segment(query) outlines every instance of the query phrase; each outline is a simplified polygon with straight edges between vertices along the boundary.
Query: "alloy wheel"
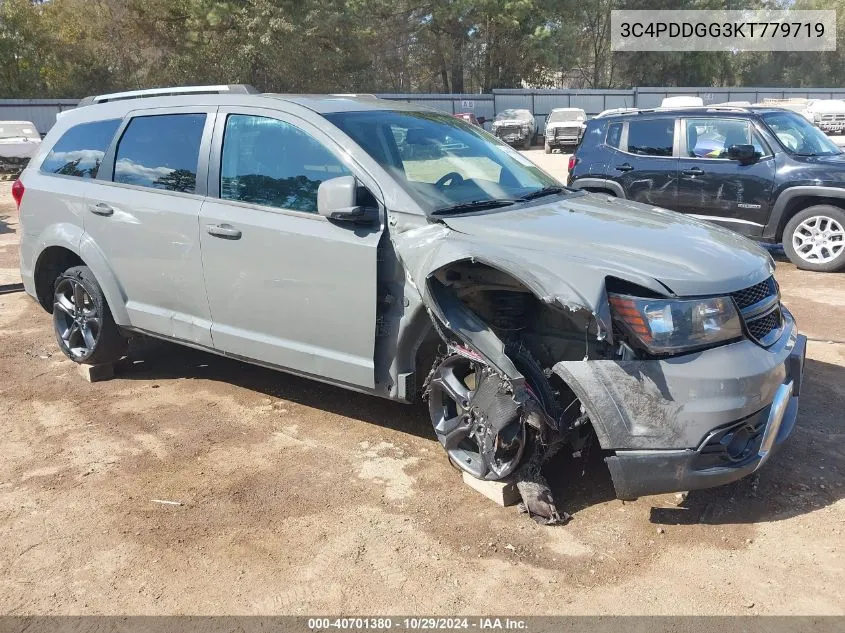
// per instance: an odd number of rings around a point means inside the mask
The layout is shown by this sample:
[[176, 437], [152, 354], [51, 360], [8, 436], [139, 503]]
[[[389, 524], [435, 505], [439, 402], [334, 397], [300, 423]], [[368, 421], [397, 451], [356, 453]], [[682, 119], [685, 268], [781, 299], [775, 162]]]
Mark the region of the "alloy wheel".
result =
[[83, 360], [89, 357], [96, 347], [102, 327], [102, 316], [92, 298], [81, 282], [75, 279], [63, 278], [57, 283], [54, 296], [54, 309], [53, 314], [55, 330], [61, 343], [74, 359]]
[[490, 473], [497, 479], [503, 478], [515, 471], [525, 451], [527, 436], [525, 426], [519, 419], [496, 433], [489, 425], [488, 412], [478, 404], [482, 398], [477, 398], [483, 381], [494, 380], [492, 370], [481, 364], [459, 355], [452, 355], [441, 362], [429, 384], [429, 413], [437, 436], [453, 463], [459, 468], [478, 478], [486, 478]]
[[837, 258], [845, 248], [845, 228], [835, 219], [825, 216], [811, 216], [800, 223], [795, 229], [792, 235], [792, 246], [798, 256], [809, 263], [822, 264], [829, 262]]

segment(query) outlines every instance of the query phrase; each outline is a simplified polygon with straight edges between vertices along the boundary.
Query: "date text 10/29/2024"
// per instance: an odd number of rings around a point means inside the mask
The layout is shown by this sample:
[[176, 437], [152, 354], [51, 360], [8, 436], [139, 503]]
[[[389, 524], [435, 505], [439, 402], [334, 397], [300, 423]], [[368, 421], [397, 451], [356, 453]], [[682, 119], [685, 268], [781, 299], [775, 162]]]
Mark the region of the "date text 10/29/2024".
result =
[[361, 631], [366, 630], [383, 631], [388, 630], [407, 631], [424, 630], [497, 630], [528, 631], [527, 620], [516, 618], [486, 617], [467, 618], [463, 617], [452, 618], [436, 617], [401, 617], [397, 618], [383, 617], [361, 617], [341, 618], [309, 618], [307, 625], [311, 631], [340, 630]]

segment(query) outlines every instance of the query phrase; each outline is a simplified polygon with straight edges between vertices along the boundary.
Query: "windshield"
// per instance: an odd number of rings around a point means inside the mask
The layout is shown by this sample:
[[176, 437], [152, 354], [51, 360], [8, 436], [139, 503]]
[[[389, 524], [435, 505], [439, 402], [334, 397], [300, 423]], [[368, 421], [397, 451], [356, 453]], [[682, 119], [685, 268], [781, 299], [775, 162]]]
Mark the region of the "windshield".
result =
[[332, 113], [324, 116], [353, 139], [375, 160], [395, 177], [399, 183], [421, 206], [426, 213], [445, 212], [452, 206], [499, 201], [509, 203], [540, 190], [563, 186], [518, 152], [478, 127], [448, 115], [429, 112], [365, 111]]
[[798, 155], [812, 156], [841, 154], [841, 150], [820, 130], [803, 117], [792, 112], [776, 112], [761, 115], [764, 121], [788, 152]]
[[496, 121], [511, 119], [522, 119], [529, 120], [533, 117], [527, 110], [511, 109], [507, 109], [502, 111], [495, 116]]
[[16, 123], [0, 122], [0, 138], [40, 138], [40, 135], [31, 123]]
[[574, 111], [554, 111], [550, 113], [548, 120], [550, 123], [568, 121], [584, 121], [586, 117], [584, 112], [576, 110]]

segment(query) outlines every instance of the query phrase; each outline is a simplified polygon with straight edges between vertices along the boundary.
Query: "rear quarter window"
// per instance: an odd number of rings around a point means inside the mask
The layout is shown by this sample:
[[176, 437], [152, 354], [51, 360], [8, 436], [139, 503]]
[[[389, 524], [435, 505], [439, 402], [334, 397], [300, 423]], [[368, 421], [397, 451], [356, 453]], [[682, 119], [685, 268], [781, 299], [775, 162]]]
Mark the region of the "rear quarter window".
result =
[[603, 142], [606, 131], [606, 126], [603, 122], [594, 120], [589, 122], [577, 150], [590, 149], [599, 145]]
[[40, 170], [45, 173], [85, 178], [95, 178], [103, 158], [121, 122], [120, 118], [79, 124], [68, 129], [59, 139], [42, 162]]

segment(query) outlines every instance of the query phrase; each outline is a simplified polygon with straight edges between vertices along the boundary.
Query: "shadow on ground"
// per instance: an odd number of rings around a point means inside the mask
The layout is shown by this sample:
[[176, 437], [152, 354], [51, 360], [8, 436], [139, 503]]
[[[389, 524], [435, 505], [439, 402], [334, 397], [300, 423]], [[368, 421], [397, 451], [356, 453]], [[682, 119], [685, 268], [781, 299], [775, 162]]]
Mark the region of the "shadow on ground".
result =
[[139, 339], [130, 346], [130, 364], [118, 374], [121, 378], [146, 380], [188, 378], [197, 378], [227, 383], [305, 406], [321, 410], [428, 439], [435, 439], [427, 412], [422, 405], [407, 405], [329, 385], [209, 353], [151, 339]]
[[[666, 525], [701, 524], [742, 524], [780, 520], [821, 509], [841, 499], [845, 493], [845, 433], [828, 403], [842, 401], [845, 391], [845, 367], [807, 359], [798, 424], [791, 437], [759, 472], [735, 483], [709, 490], [693, 491], [676, 507], [651, 507], [650, 518], [653, 523]], [[423, 405], [405, 405], [167, 343], [144, 339], [130, 354], [130, 363], [120, 374], [121, 378], [144, 380], [194, 378], [223, 382], [306, 406], [424, 438], [434, 440], [427, 412]], [[597, 444], [581, 459], [562, 452], [543, 469], [558, 505], [569, 514], [615, 499], [613, 484]], [[640, 500], [666, 505], [667, 495]]]

